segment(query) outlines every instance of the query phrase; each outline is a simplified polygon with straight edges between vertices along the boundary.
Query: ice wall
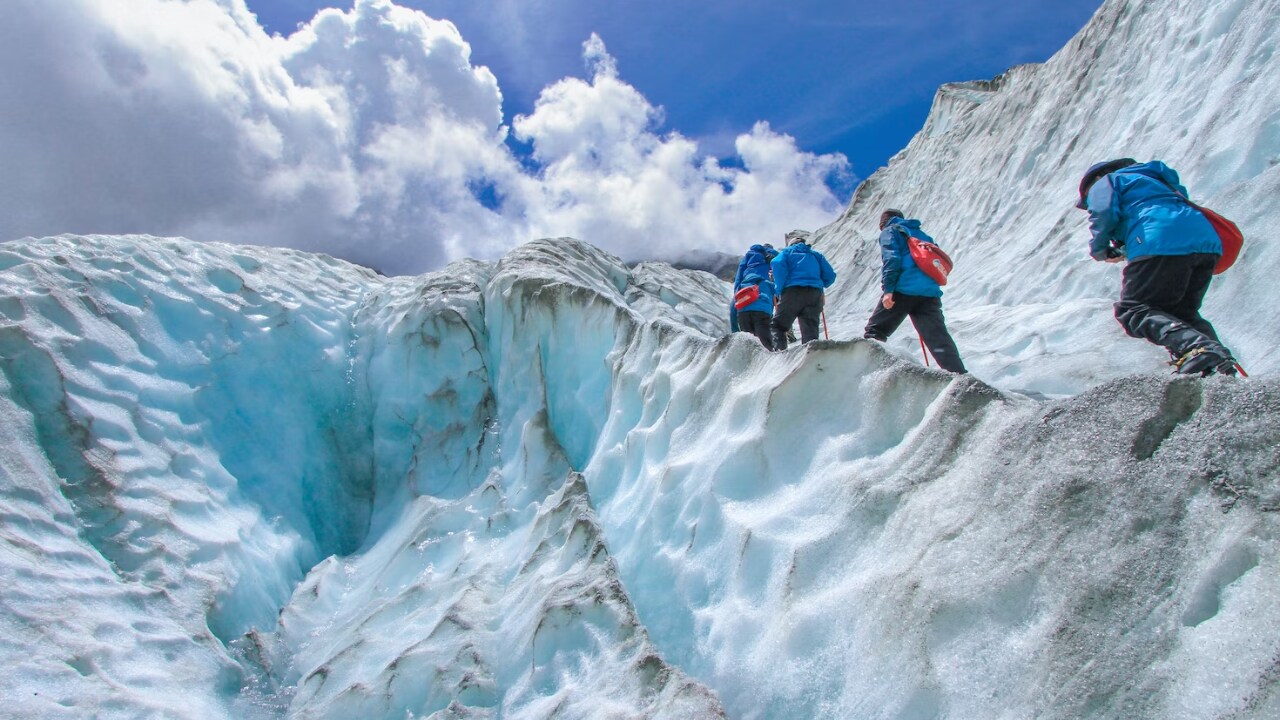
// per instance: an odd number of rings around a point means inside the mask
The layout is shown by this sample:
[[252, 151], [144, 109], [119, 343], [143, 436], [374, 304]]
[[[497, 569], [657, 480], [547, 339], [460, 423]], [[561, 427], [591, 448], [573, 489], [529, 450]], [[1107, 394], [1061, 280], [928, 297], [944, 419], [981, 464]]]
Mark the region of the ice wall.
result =
[[[568, 240], [530, 246], [497, 266], [464, 262], [432, 276], [390, 279], [323, 256], [175, 240], [71, 236], [6, 243], [0, 251], [0, 358], [5, 462], [0, 477], [4, 637], [0, 642], [7, 711], [30, 717], [398, 717], [412, 716], [595, 717], [600, 713], [673, 717], [720, 715], [714, 694], [664, 661], [638, 620], [609, 553], [580, 472], [592, 443], [575, 429], [583, 416], [602, 424], [614, 331], [638, 319], [627, 300], [696, 325], [725, 301], [723, 286], [698, 275], [651, 268], [635, 275], [644, 282], [717, 293], [713, 301], [650, 297], [618, 260]], [[510, 347], [533, 337], [545, 337], [541, 348]]]
[[[1280, 3], [1275, 0], [1199, 0], [1183, 2], [1108, 1], [1073, 40], [1045, 64], [1017, 66], [993, 81], [958, 83], [940, 87], [927, 123], [904, 150], [862, 184], [843, 216], [815, 233], [815, 246], [829, 256], [841, 276], [829, 295], [828, 314], [837, 337], [859, 337], [879, 292], [878, 217], [889, 206], [919, 218], [958, 263], [943, 301], [948, 319], [969, 369], [1000, 388], [1060, 396], [1078, 393], [1102, 380], [1161, 370], [1167, 358], [1158, 348], [1125, 337], [1110, 311], [1120, 286], [1120, 267], [1093, 262], [1088, 256], [1086, 214], [1073, 207], [1081, 174], [1093, 163], [1112, 158], [1162, 159], [1178, 170], [1193, 197], [1237, 221], [1246, 234], [1246, 249], [1236, 267], [1214, 280], [1205, 311], [1246, 367], [1272, 373], [1280, 360], [1271, 350], [1280, 331], [1276, 315], [1252, 311], [1268, 302], [1270, 279], [1280, 273], [1280, 253], [1269, 240], [1280, 220], [1280, 39]], [[889, 345], [902, 357], [921, 358], [914, 334], [908, 326]]]
[[[367, 531], [370, 492], [362, 436], [350, 428], [364, 421], [347, 415], [350, 311], [358, 298], [351, 281], [370, 275], [344, 263], [300, 254], [139, 239], [6, 243], [0, 251], [0, 352], [4, 381], [3, 533], [9, 558], [4, 564], [4, 637], [6, 711], [29, 717], [147, 714], [217, 717], [215, 697], [237, 686], [238, 667], [220, 645], [255, 625], [268, 625], [307, 570], [328, 555], [354, 551]], [[259, 283], [264, 263], [271, 264], [271, 283]]]

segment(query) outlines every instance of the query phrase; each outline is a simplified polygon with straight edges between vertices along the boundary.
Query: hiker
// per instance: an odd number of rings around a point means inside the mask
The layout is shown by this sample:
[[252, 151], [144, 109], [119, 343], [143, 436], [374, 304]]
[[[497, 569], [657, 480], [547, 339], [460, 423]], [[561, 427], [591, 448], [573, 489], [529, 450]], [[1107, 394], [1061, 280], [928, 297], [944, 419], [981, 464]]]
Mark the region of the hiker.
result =
[[908, 236], [936, 245], [936, 241], [922, 230], [919, 219], [907, 219], [900, 210], [886, 209], [881, 215], [879, 225], [882, 231], [879, 237], [882, 260], [881, 282], [882, 294], [864, 330], [864, 338], [884, 342], [893, 334], [905, 318], [909, 317], [921, 339], [942, 369], [959, 374], [967, 372], [954, 342], [946, 326], [941, 303], [942, 290], [939, 284], [916, 264], [909, 249]]
[[771, 321], [773, 316], [775, 291], [773, 282], [767, 277], [762, 276], [754, 270], [744, 278], [740, 289], [755, 287], [759, 293], [754, 301], [737, 311], [737, 318], [741, 331], [754, 334], [767, 350], [773, 350], [773, 343], [771, 331]]
[[[733, 287], [733, 294], [736, 295], [744, 286], [744, 280], [748, 274], [755, 274], [766, 278], [770, 276], [770, 262], [777, 254], [777, 250], [770, 244], [753, 244], [744, 255], [736, 272]], [[729, 306], [731, 332], [747, 331], [741, 325], [733, 296], [731, 296]]]
[[1187, 199], [1187, 191], [1180, 183], [1177, 173], [1159, 160], [1140, 164], [1130, 157], [1094, 164], [1080, 180], [1078, 207], [1089, 212], [1091, 234], [1090, 253], [1094, 260], [1112, 263], [1125, 261], [1119, 302], [1114, 305], [1115, 317], [1130, 337], [1145, 339], [1167, 349], [1177, 372], [1184, 374], [1236, 374], [1235, 360], [1229, 350], [1222, 345], [1213, 326], [1199, 312], [1223, 246], [1214, 227]]
[[786, 235], [786, 246], [771, 263], [774, 285], [779, 297], [772, 323], [774, 349], [781, 351], [788, 348], [788, 329], [799, 318], [802, 343], [817, 339], [820, 319], [825, 299], [824, 290], [836, 280], [836, 273], [826, 258], [819, 252], [811, 249], [807, 242], [807, 232], [793, 231]]

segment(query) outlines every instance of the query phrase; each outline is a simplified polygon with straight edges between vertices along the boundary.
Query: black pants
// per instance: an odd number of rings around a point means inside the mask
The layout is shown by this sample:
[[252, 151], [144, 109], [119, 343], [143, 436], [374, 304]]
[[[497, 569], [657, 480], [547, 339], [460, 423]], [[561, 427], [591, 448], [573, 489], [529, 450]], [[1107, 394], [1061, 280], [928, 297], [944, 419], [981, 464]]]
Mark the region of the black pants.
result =
[[823, 292], [822, 288], [793, 286], [784, 289], [772, 322], [774, 348], [778, 350], [786, 350], [788, 346], [787, 331], [795, 320], [799, 319], [802, 343], [807, 343], [818, 338], [818, 332], [823, 306]]
[[908, 295], [893, 293], [894, 306], [887, 310], [879, 299], [864, 331], [864, 338], [886, 341], [906, 318], [910, 317], [915, 328], [940, 367], [951, 372], [963, 374], [967, 372], [955, 344], [946, 327], [940, 298]]
[[1199, 346], [1216, 350], [1219, 340], [1215, 330], [1199, 311], [1213, 275], [1217, 255], [1200, 253], [1180, 256], [1153, 256], [1130, 263], [1124, 269], [1120, 301], [1114, 304], [1116, 317], [1128, 335], [1163, 346], [1176, 358]]
[[760, 311], [739, 311], [737, 316], [739, 327], [741, 331], [754, 334], [767, 349], [772, 350], [773, 346], [771, 331], [771, 324], [772, 316], [768, 313]]

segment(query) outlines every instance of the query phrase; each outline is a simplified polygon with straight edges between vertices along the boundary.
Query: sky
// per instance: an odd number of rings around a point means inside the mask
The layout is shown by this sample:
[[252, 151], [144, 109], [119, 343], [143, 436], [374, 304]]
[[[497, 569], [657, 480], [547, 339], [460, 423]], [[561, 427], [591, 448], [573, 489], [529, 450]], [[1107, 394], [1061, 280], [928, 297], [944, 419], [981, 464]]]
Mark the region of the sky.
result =
[[825, 226], [843, 209], [856, 185], [905, 145], [923, 122], [938, 84], [990, 77], [1017, 63], [1046, 60], [1088, 21], [1099, 0], [932, 2], [656, 2], [347, 0], [329, 11], [313, 0], [13, 0], [0, 31], [0, 139], [0, 240], [65, 233], [140, 233], [291, 247], [333, 254], [392, 274], [421, 273], [462, 257], [497, 258], [514, 245], [538, 237], [576, 236], [630, 260], [675, 257], [694, 249], [737, 253], [750, 243], [780, 240], [787, 229]]
[[[799, 146], [814, 153], [843, 153], [857, 177], [866, 177], [903, 147], [922, 124], [936, 89], [941, 83], [990, 78], [1016, 64], [1044, 61], [1065, 44], [1101, 5], [1101, 0], [1021, 1], [904, 0], [900, 2], [807, 0], [786, 2], [751, 0], [616, 2], [521, 0], [403, 0], [400, 4], [455, 23], [472, 47], [472, 62], [489, 67], [500, 80], [508, 113], [528, 112], [541, 89], [565, 76], [582, 76], [580, 43], [595, 32], [606, 42], [626, 81], [663, 109], [668, 126], [698, 140], [703, 150], [725, 158], [733, 153], [733, 138], [760, 120], [797, 139]], [[291, 34], [320, 8], [343, 5], [339, 0], [248, 0], [248, 6], [269, 33]]]

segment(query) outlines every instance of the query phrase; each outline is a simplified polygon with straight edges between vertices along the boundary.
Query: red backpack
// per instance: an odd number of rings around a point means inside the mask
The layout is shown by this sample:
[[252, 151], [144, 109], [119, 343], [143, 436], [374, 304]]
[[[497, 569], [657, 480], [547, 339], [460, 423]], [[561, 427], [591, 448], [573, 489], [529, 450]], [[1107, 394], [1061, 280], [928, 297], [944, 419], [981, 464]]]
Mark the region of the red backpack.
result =
[[937, 245], [912, 236], [902, 227], [907, 240], [911, 257], [916, 264], [923, 272], [940, 286], [946, 285], [954, 264], [950, 257]]
[[1219, 237], [1224, 251], [1216, 263], [1212, 274], [1220, 274], [1233, 265], [1237, 259], [1243, 244], [1243, 234], [1237, 225], [1232, 221], [1210, 209], [1196, 203], [1184, 196], [1176, 188], [1164, 182], [1180, 198], [1204, 215]]
[[735, 309], [740, 310], [744, 309], [758, 300], [760, 295], [758, 285], [753, 284], [742, 288], [734, 295], [734, 303]]
[[1213, 271], [1215, 275], [1223, 272], [1234, 264], [1241, 250], [1243, 242], [1243, 234], [1234, 222], [1205, 207], [1191, 203], [1195, 207], [1203, 214], [1217, 232], [1223, 247], [1223, 253], [1219, 258]]

